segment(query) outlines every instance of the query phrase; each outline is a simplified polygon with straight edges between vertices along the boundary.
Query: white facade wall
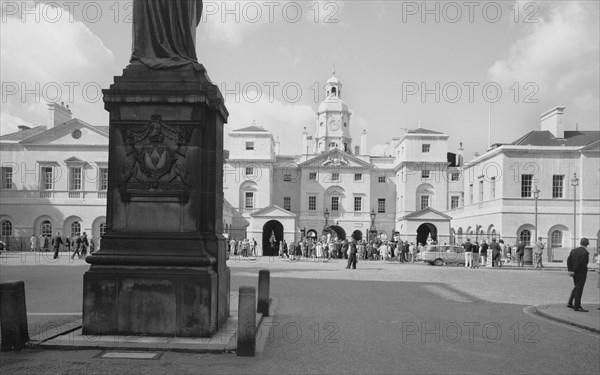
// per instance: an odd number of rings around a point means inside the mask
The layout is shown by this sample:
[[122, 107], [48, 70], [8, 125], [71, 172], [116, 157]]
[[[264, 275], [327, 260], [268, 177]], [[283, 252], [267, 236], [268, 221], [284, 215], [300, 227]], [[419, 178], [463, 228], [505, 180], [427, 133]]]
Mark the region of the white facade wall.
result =
[[[108, 136], [81, 124], [77, 119], [43, 132], [27, 143], [13, 143], [3, 142], [0, 151], [1, 167], [12, 168], [12, 185], [10, 189], [3, 188], [0, 192], [2, 204], [0, 212], [0, 221], [9, 220], [12, 224], [14, 241], [27, 240], [33, 234], [40, 237], [42, 223], [46, 221], [50, 222], [53, 236], [58, 232], [63, 236], [70, 236], [73, 222], [79, 222], [80, 232], [84, 232], [99, 245], [100, 225], [106, 223], [106, 190], [101, 190], [99, 168], [106, 168], [108, 164]], [[72, 190], [70, 184], [71, 167], [82, 168], [80, 189]], [[52, 188], [48, 190], [44, 189], [41, 171], [43, 167], [52, 167]], [[29, 247], [25, 241], [25, 245], [14, 243], [9, 245], [12, 250], [21, 250], [21, 246]], [[82, 133], [77, 139], [70, 135], [76, 129]]]
[[[575, 147], [552, 148], [548, 147], [503, 146], [470, 162], [464, 167], [463, 182], [465, 194], [465, 206], [447, 213], [453, 217], [452, 226], [457, 233], [461, 229], [465, 236], [472, 230], [474, 236], [479, 225], [485, 237], [490, 238], [493, 230], [511, 244], [515, 242], [523, 229], [531, 230], [531, 237], [535, 239], [535, 198], [531, 197], [521, 197], [522, 181], [522, 174], [533, 174], [533, 184], [540, 190], [537, 207], [538, 236], [542, 236], [544, 242], [550, 244], [552, 233], [557, 230], [562, 233], [562, 241], [555, 251], [557, 260], [562, 260], [573, 246], [574, 224], [574, 203], [577, 205], [577, 226], [575, 233], [578, 242], [581, 237], [587, 237], [590, 241], [590, 248], [596, 248], [598, 244], [598, 233], [600, 229], [600, 197], [598, 193], [600, 185], [598, 151], [581, 152]], [[564, 184], [561, 197], [553, 197], [553, 175], [564, 175]], [[570, 182], [575, 172], [578, 177], [577, 200], [574, 202], [574, 192]], [[492, 198], [491, 179], [496, 176], [495, 198]], [[479, 199], [480, 181], [483, 181], [483, 200]], [[473, 204], [469, 200], [470, 184], [473, 184]]]

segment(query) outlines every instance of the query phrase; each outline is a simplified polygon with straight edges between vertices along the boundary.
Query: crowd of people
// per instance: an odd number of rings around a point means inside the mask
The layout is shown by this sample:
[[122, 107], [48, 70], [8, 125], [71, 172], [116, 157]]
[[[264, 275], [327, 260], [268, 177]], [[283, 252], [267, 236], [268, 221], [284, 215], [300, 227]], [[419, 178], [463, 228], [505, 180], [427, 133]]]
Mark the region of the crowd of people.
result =
[[[468, 237], [466, 242], [462, 244], [465, 251], [465, 268], [478, 268], [481, 266], [501, 267], [503, 263], [508, 263], [512, 262], [517, 263], [517, 267], [523, 267], [526, 244], [521, 239], [512, 246], [505, 244], [503, 239], [496, 240], [496, 238], [492, 238], [490, 242], [486, 239], [482, 239], [480, 244], [478, 241], [472, 242]], [[533, 246], [532, 256], [535, 268], [544, 268], [542, 258], [545, 245], [540, 236]]]
[[[287, 243], [285, 239], [278, 242], [277, 253], [278, 257], [292, 261], [296, 261], [303, 258], [315, 261], [326, 261], [332, 259], [350, 259], [353, 243], [356, 248], [356, 260], [379, 260], [405, 262], [414, 262], [418, 260], [418, 254], [423, 248], [422, 244], [399, 240], [398, 242], [378, 239], [371, 241], [348, 239], [343, 240], [324, 235], [320, 238], [305, 238], [300, 241]], [[253, 239], [237, 239], [231, 238], [229, 242], [229, 249], [230, 255], [246, 257], [257, 255], [257, 242]]]
[[[287, 243], [284, 239], [275, 243], [275, 251], [270, 253], [280, 258], [295, 261], [302, 259], [308, 259], [314, 261], [327, 261], [331, 259], [350, 259], [352, 244], [356, 247], [356, 260], [374, 260], [393, 261], [403, 263], [413, 263], [420, 260], [420, 254], [425, 248], [424, 244], [402, 240], [394, 241], [379, 239], [368, 241], [362, 240], [333, 238], [329, 235], [324, 235], [319, 238], [304, 238], [300, 241]], [[523, 267], [526, 244], [522, 241], [518, 241], [512, 246], [508, 244], [502, 239], [491, 238], [472, 241], [468, 239], [461, 245], [465, 251], [465, 268], [494, 267], [499, 267], [507, 263], [515, 263], [519, 267]], [[232, 238], [228, 244], [229, 255], [248, 257], [257, 256], [259, 247], [257, 241], [253, 238], [238, 239]], [[532, 247], [532, 255], [535, 268], [543, 268], [542, 257], [545, 246], [540, 236]], [[428, 245], [436, 245], [435, 241], [426, 243]]]
[[84, 232], [80, 235], [76, 235], [71, 237], [61, 235], [58, 231], [55, 236], [51, 237], [50, 235], [40, 235], [39, 239], [34, 235], [31, 236], [30, 241], [30, 251], [33, 252], [38, 251], [48, 252], [52, 249], [54, 253], [54, 259], [58, 259], [60, 251], [66, 251], [71, 254], [71, 260], [77, 255], [79, 259], [83, 258], [89, 253], [96, 251], [96, 245], [93, 239], [88, 239], [86, 232]]

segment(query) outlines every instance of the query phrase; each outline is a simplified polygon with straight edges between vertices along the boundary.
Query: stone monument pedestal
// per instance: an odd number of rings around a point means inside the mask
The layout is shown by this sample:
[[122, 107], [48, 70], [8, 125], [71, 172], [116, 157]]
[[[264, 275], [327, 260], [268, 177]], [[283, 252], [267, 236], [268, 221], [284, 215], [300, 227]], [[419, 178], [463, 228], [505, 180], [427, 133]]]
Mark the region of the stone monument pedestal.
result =
[[85, 258], [91, 266], [84, 276], [83, 335], [154, 335], [196, 337], [210, 337], [224, 324], [229, 315], [230, 271], [226, 264], [226, 244], [222, 232], [222, 205], [223, 125], [227, 120], [228, 114], [217, 86], [211, 83], [203, 67], [198, 63], [170, 70], [152, 70], [141, 64], [135, 63], [127, 67], [104, 94], [105, 107], [110, 113], [109, 148], [109, 170], [107, 200], [107, 226], [100, 251]]

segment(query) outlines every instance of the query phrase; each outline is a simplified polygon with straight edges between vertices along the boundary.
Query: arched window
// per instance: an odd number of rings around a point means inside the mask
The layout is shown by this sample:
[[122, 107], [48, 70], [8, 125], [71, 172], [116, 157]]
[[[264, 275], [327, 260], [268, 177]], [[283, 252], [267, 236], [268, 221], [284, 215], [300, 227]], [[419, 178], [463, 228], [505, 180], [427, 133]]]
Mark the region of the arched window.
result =
[[103, 236], [106, 232], [106, 224], [107, 223], [104, 222], [100, 223], [99, 228], [100, 236]]
[[531, 231], [525, 229], [521, 231], [519, 235], [519, 240], [520, 240], [525, 244], [527, 245], [530, 244], [531, 240]]
[[41, 223], [40, 232], [43, 236], [51, 236], [52, 234], [52, 225], [50, 221], [46, 220]]
[[78, 222], [76, 221], [72, 223], [70, 228], [71, 232], [70, 236], [73, 237], [78, 237], [81, 233], [81, 224]]
[[558, 247], [562, 247], [563, 237], [562, 231], [558, 230], [555, 230], [551, 233], [550, 242], [552, 248]]
[[12, 236], [12, 225], [11, 221], [7, 220], [3, 220], [0, 225], [0, 234], [2, 237], [7, 236]]

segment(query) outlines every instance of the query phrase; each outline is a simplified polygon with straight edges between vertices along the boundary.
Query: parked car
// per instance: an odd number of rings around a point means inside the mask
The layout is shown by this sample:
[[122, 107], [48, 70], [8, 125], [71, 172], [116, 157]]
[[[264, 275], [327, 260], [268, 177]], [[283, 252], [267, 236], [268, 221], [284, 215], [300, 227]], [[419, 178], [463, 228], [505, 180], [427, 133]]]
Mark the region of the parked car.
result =
[[433, 265], [440, 266], [446, 264], [465, 264], [465, 258], [464, 249], [462, 246], [452, 245], [427, 245], [424, 250], [420, 254], [420, 259], [425, 262], [428, 262]]

